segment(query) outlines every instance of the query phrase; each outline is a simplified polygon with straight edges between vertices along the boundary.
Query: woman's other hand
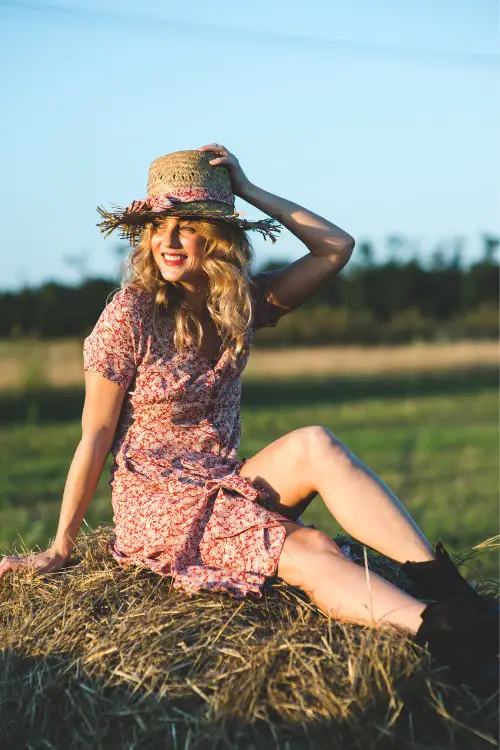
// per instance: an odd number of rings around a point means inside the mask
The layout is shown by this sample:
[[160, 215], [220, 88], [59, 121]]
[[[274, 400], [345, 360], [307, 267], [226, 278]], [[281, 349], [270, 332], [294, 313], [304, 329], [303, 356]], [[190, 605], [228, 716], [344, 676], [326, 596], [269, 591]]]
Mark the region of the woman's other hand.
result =
[[23, 556], [4, 556], [0, 563], [0, 578], [9, 571], [13, 571], [22, 568], [28, 568], [33, 570], [38, 574], [53, 572], [60, 570], [67, 564], [69, 558], [56, 550], [50, 548], [42, 553]]
[[250, 185], [250, 182], [242, 169], [236, 156], [230, 152], [225, 146], [215, 143], [198, 148], [197, 150], [202, 151], [211, 151], [218, 155], [208, 162], [214, 166], [223, 165], [228, 169], [234, 194], [241, 197], [246, 186]]

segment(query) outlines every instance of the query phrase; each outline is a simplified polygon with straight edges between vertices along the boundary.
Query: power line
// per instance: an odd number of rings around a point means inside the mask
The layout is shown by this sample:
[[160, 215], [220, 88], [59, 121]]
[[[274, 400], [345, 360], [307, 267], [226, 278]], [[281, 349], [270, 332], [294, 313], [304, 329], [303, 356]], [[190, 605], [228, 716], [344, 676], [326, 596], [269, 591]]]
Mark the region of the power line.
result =
[[136, 30], [140, 24], [148, 28], [162, 26], [168, 27], [178, 32], [189, 30], [203, 33], [216, 31], [226, 35], [233, 34], [284, 43], [320, 45], [324, 48], [340, 50], [344, 49], [364, 51], [382, 52], [398, 55], [415, 55], [428, 58], [443, 58], [452, 61], [497, 62], [500, 58], [499, 53], [431, 49], [408, 47], [382, 42], [371, 42], [336, 39], [293, 32], [279, 32], [275, 30], [257, 29], [180, 19], [168, 19], [151, 15], [119, 12], [113, 10], [64, 6], [51, 3], [33, 2], [22, 0], [0, 0], [0, 10], [15, 11], [24, 11], [42, 15], [46, 14], [69, 18], [77, 18], [100, 22], [111, 22], [114, 26], [118, 22]]

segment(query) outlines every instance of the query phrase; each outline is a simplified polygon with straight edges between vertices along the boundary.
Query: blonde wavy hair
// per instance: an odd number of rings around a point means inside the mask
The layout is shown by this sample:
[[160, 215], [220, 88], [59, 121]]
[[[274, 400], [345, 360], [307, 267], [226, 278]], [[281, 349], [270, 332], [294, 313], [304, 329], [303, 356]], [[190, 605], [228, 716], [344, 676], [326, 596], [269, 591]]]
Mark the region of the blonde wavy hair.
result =
[[[251, 322], [252, 310], [252, 301], [250, 289], [250, 265], [253, 260], [253, 248], [245, 231], [239, 227], [222, 221], [214, 220], [188, 219], [196, 232], [205, 239], [204, 257], [200, 267], [208, 276], [207, 308], [215, 324], [222, 343], [222, 350], [228, 349], [233, 365], [244, 348], [245, 334]], [[145, 224], [139, 241], [127, 259], [121, 281], [121, 288], [128, 286], [155, 293], [153, 325], [157, 334], [158, 316], [165, 316], [174, 321], [174, 344], [177, 351], [184, 351], [193, 334], [199, 349], [203, 339], [203, 330], [199, 319], [185, 302], [182, 286], [175, 282], [166, 281], [162, 276], [151, 250], [151, 237], [159, 222]]]

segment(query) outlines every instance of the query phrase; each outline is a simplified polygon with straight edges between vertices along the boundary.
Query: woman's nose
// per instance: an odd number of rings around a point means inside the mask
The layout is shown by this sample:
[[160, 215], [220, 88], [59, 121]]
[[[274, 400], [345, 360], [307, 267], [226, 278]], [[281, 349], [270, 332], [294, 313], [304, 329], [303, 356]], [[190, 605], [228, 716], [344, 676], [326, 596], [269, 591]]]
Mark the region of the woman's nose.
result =
[[162, 232], [161, 238], [161, 247], [167, 249], [180, 247], [179, 235], [178, 231], [174, 228]]

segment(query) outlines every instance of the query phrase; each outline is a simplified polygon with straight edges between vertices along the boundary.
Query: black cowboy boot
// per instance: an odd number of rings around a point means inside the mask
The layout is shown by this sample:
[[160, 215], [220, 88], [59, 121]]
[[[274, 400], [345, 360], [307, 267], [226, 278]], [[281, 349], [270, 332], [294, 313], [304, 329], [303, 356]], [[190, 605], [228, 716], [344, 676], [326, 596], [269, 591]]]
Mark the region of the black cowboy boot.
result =
[[414, 639], [420, 645], [427, 645], [432, 655], [439, 663], [449, 665], [456, 676], [480, 695], [492, 695], [499, 687], [499, 677], [500, 623], [498, 602], [490, 598], [480, 595], [461, 575], [442, 544], [438, 542], [435, 548], [436, 559], [420, 563], [406, 562], [400, 567], [413, 584], [411, 594], [419, 599], [434, 600], [422, 613], [422, 623]]
[[422, 646], [426, 645], [437, 662], [451, 667], [454, 674], [463, 682], [469, 685], [478, 695], [487, 696], [494, 694], [499, 688], [499, 614], [489, 604], [477, 596], [472, 598], [467, 591], [463, 596], [453, 596], [442, 601], [429, 604], [421, 615], [422, 623], [414, 638], [415, 642]]
[[437, 542], [435, 549], [436, 559], [424, 562], [406, 562], [400, 566], [413, 585], [410, 593], [417, 598], [428, 600], [443, 601], [452, 597], [465, 597], [474, 600], [481, 600], [488, 603], [492, 609], [498, 609], [498, 602], [478, 594], [468, 582], [461, 575], [441, 542]]

